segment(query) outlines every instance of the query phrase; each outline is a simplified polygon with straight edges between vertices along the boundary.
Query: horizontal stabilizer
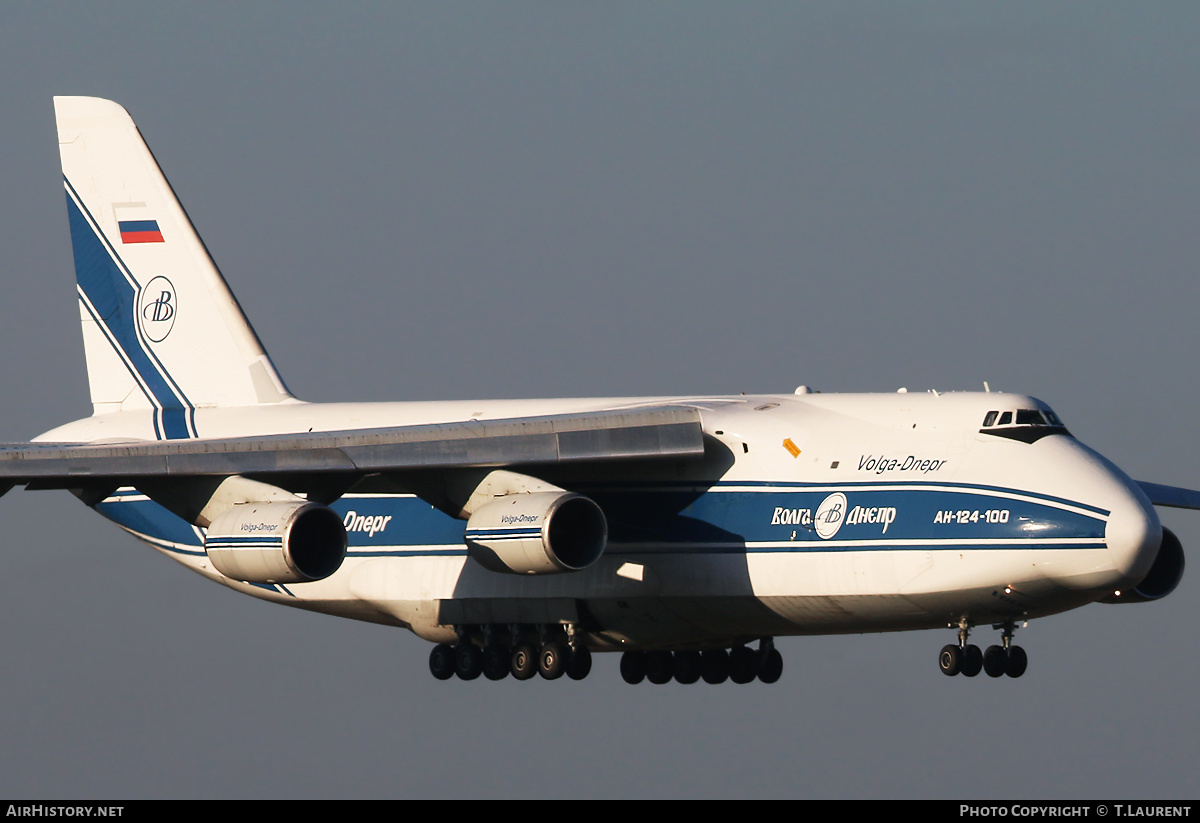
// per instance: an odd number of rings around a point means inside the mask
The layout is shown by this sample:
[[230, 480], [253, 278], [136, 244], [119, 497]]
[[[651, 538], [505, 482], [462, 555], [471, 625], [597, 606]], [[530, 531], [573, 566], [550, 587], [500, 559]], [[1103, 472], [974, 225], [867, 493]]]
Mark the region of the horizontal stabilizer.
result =
[[0, 483], [37, 483], [39, 487], [76, 487], [81, 481], [176, 476], [290, 473], [368, 473], [388, 471], [647, 458], [698, 457], [705, 451], [698, 410], [684, 407], [659, 407], [497, 420], [478, 420], [391, 428], [230, 438], [106, 444], [37, 443], [0, 446]]

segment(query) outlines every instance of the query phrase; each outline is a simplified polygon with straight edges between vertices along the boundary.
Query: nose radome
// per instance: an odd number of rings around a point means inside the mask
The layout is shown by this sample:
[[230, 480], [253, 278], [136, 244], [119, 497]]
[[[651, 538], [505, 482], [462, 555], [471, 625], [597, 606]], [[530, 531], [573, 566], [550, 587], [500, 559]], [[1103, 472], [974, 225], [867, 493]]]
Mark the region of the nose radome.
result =
[[1124, 585], [1137, 584], [1147, 575], [1157, 555], [1162, 538], [1162, 526], [1152, 504], [1137, 487], [1133, 486], [1115, 502], [1111, 510], [1105, 531], [1106, 542], [1111, 559], [1117, 571], [1129, 582]]

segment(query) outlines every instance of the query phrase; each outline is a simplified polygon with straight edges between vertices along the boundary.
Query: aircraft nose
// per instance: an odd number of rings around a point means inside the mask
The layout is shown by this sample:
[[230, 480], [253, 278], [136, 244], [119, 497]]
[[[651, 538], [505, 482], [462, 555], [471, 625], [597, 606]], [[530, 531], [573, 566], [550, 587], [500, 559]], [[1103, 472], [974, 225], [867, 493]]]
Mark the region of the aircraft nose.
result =
[[1123, 585], [1135, 584], [1145, 578], [1156, 558], [1162, 538], [1162, 527], [1153, 506], [1138, 487], [1130, 482], [1124, 492], [1112, 506], [1105, 531], [1105, 538], [1111, 560], [1116, 569], [1127, 582]]

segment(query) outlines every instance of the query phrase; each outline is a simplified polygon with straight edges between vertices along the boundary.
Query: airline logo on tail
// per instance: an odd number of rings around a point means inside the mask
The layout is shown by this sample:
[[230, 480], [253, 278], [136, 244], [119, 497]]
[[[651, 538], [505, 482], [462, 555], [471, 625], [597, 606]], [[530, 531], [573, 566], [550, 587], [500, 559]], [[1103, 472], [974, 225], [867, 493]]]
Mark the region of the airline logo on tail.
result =
[[162, 342], [170, 333], [174, 324], [177, 308], [177, 300], [174, 287], [170, 280], [160, 275], [155, 277], [141, 290], [139, 300], [139, 316], [142, 332], [145, 338], [154, 343]]

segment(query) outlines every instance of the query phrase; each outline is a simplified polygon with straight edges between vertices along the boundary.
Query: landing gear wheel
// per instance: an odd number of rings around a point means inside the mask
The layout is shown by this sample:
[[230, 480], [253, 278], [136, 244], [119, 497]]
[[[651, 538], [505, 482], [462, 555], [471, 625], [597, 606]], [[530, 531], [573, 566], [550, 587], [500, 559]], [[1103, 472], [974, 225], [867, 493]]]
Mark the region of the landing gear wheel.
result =
[[962, 650], [962, 660], [960, 664], [960, 673], [968, 677], [974, 677], [978, 675], [982, 669], [983, 665], [983, 655], [978, 646], [972, 644], [965, 646]]
[[538, 671], [537, 653], [533, 646], [526, 644], [514, 647], [510, 662], [511, 673], [515, 679], [523, 681], [532, 678]]
[[746, 684], [751, 682], [755, 679], [758, 667], [756, 654], [750, 649], [745, 646], [735, 646], [730, 653], [730, 680], [738, 684]]
[[582, 680], [586, 678], [590, 672], [592, 667], [592, 656], [590, 650], [583, 646], [579, 646], [572, 651], [569, 662], [566, 668], [566, 673], [569, 678], [573, 680]]
[[446, 644], [437, 644], [430, 653], [429, 664], [431, 674], [438, 680], [445, 681], [454, 676], [456, 668], [456, 654], [454, 648]]
[[509, 675], [511, 668], [511, 656], [508, 648], [499, 643], [490, 643], [483, 649], [483, 674], [488, 680], [495, 681], [502, 680]]
[[646, 654], [646, 679], [656, 685], [662, 685], [670, 682], [674, 673], [674, 659], [672, 653], [668, 651], [655, 651]]
[[762, 662], [758, 675], [759, 680], [764, 683], [769, 684], [775, 683], [780, 679], [783, 668], [783, 662], [781, 654], [778, 649], [772, 648]]
[[723, 683], [729, 678], [730, 666], [729, 654], [722, 649], [710, 649], [702, 652], [702, 677], [707, 684], [718, 684]]
[[954, 676], [960, 673], [963, 655], [962, 651], [958, 645], [951, 644], [943, 647], [939, 656], [939, 666], [942, 672], [948, 676]]
[[620, 663], [620, 670], [622, 678], [629, 684], [634, 685], [641, 683], [646, 678], [646, 663], [644, 654], [640, 652], [628, 651], [623, 653]]
[[482, 672], [482, 651], [476, 646], [468, 641], [458, 645], [455, 650], [456, 654], [456, 673], [459, 678], [465, 681], [475, 680]]
[[1005, 672], [1010, 678], [1016, 678], [1021, 676], [1025, 673], [1027, 666], [1027, 655], [1022, 647], [1013, 645], [1009, 647]]
[[560, 678], [565, 672], [567, 660], [570, 652], [566, 644], [560, 641], [551, 641], [544, 644], [538, 652], [537, 661], [537, 670], [545, 680], [554, 680]]
[[700, 679], [702, 671], [702, 656], [700, 652], [692, 650], [675, 652], [675, 667], [674, 676], [677, 683], [684, 684], [694, 684]]
[[1003, 647], [998, 645], [993, 645], [988, 647], [983, 658], [983, 668], [987, 675], [994, 678], [1004, 676], [1008, 661], [1008, 655]]

